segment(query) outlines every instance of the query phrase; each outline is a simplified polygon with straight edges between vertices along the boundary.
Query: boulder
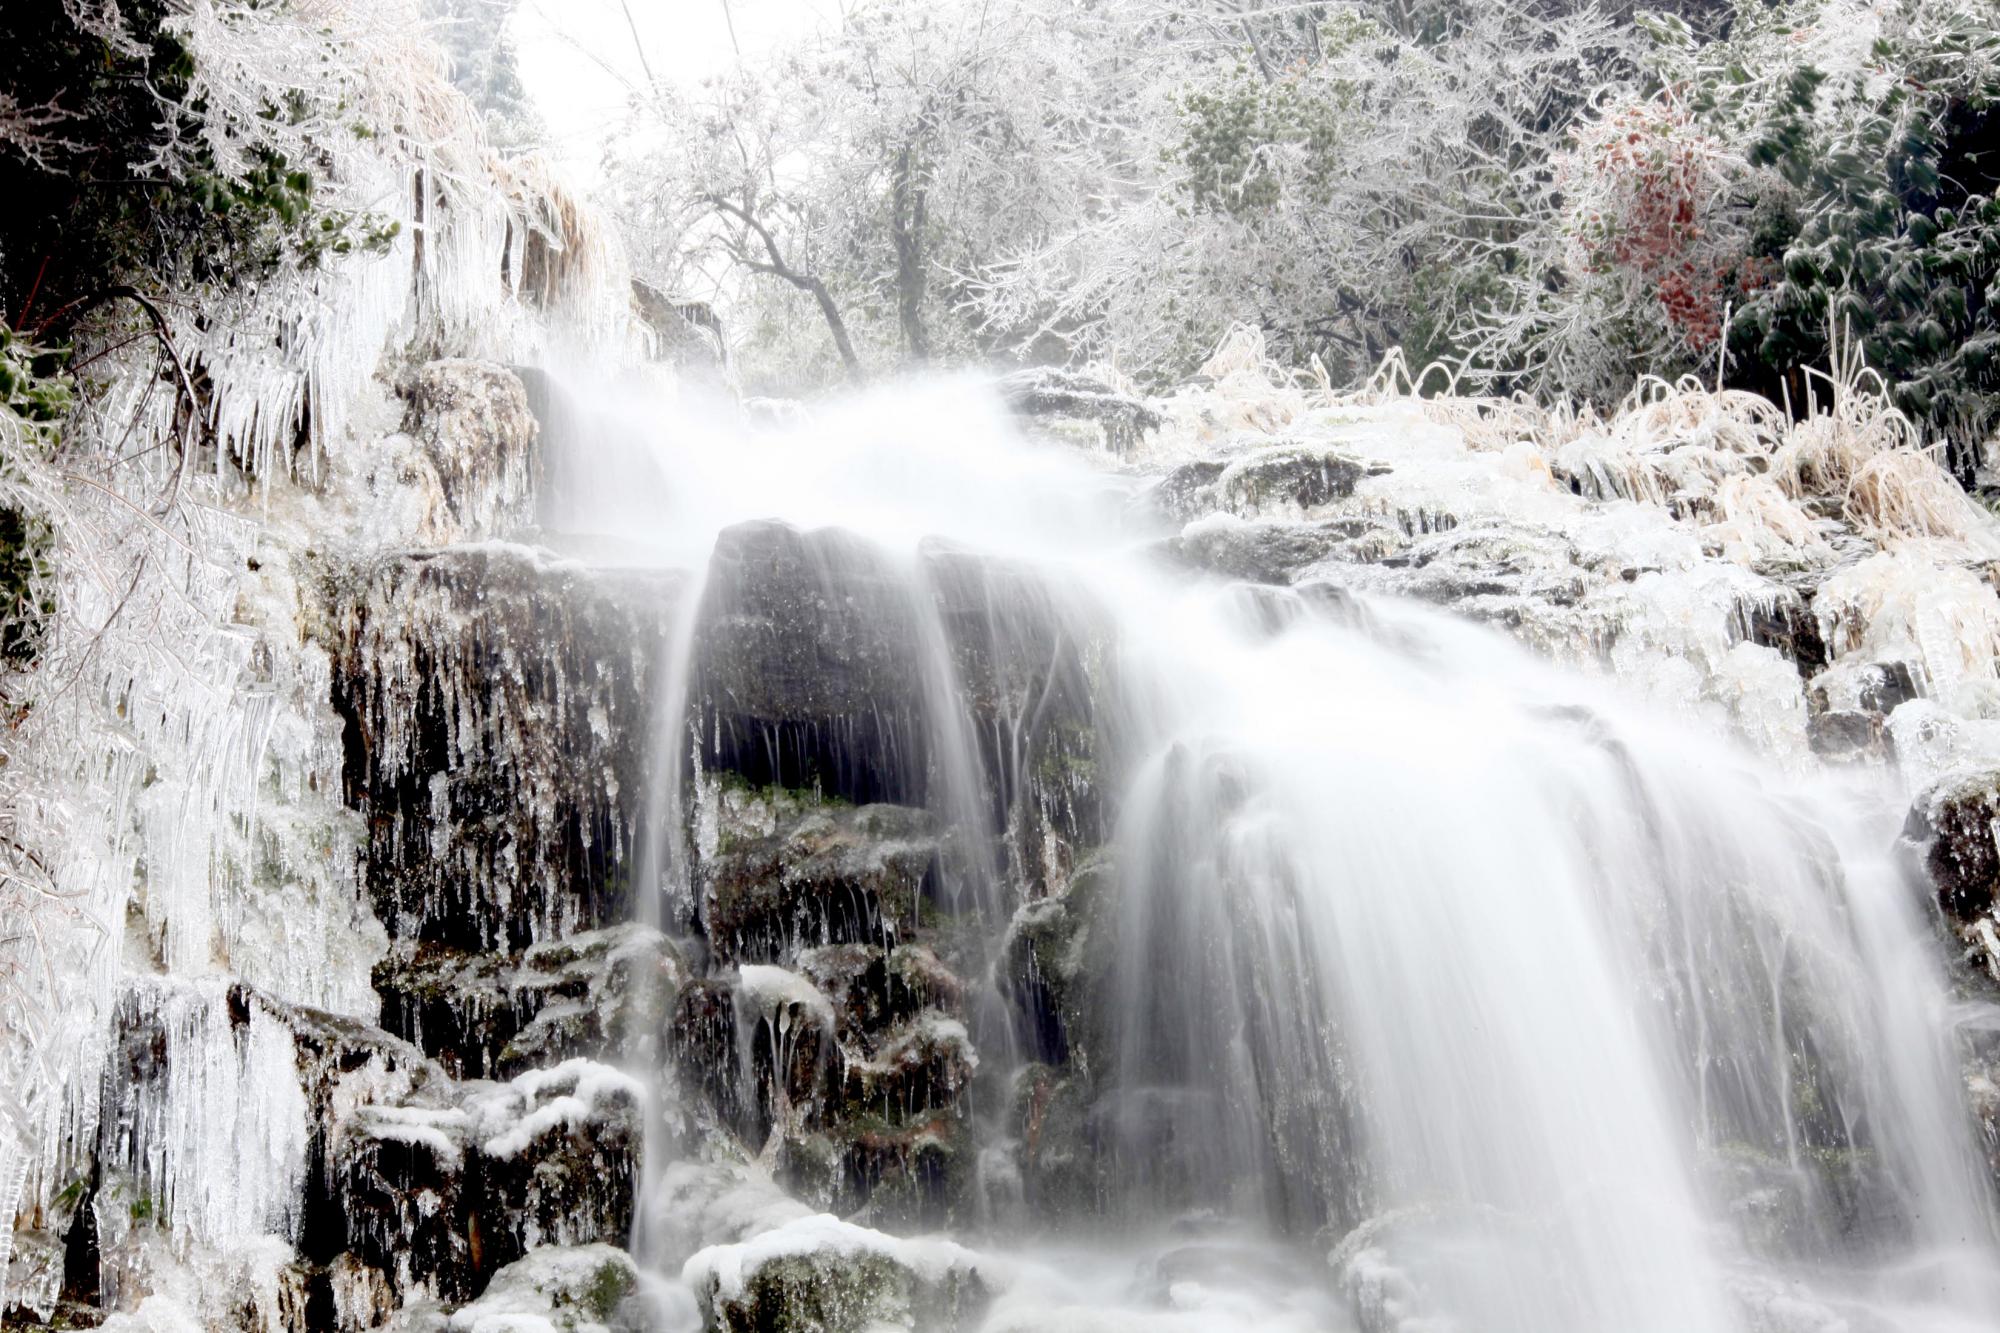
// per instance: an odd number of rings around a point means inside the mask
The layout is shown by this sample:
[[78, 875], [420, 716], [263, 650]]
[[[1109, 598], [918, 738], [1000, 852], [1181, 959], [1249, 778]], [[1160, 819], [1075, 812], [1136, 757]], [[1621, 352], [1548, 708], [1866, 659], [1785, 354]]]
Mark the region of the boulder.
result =
[[1388, 473], [1389, 467], [1318, 446], [1283, 442], [1229, 458], [1197, 460], [1180, 466], [1155, 485], [1150, 498], [1166, 515], [1183, 523], [1218, 510], [1244, 517], [1301, 517], [1309, 511], [1351, 497], [1361, 479]]
[[1024, 903], [1011, 921], [1001, 949], [1001, 970], [1013, 999], [1026, 1048], [1038, 1059], [1061, 1066], [1075, 1059], [1088, 1069], [1093, 1038], [1101, 1028], [1090, 991], [1106, 960], [1092, 951], [1104, 948], [1099, 927], [1108, 909], [1113, 883], [1111, 861], [1099, 854], [1075, 869], [1063, 891]]
[[993, 1294], [988, 1267], [976, 1253], [942, 1239], [900, 1239], [823, 1214], [799, 1218], [741, 1242], [708, 1247], [693, 1255], [683, 1267], [683, 1280], [694, 1289], [706, 1329], [714, 1333], [860, 1333], [864, 1330], [904, 1329], [943, 1333], [976, 1327]]
[[534, 447], [539, 429], [521, 378], [505, 366], [475, 360], [443, 359], [424, 364], [401, 389], [407, 405], [403, 430], [418, 443], [436, 478], [450, 521], [433, 534], [439, 542], [476, 540], [514, 534], [532, 522], [537, 463]]
[[1147, 433], [1163, 425], [1163, 418], [1143, 401], [1099, 379], [1078, 372], [1052, 367], [1032, 367], [1003, 376], [997, 384], [1004, 401], [1017, 415], [1068, 436], [1083, 435], [1118, 455], [1129, 453]]
[[1919, 853], [1941, 919], [1965, 949], [1964, 962], [1991, 983], [2000, 986], [2000, 837], [2000, 773], [1986, 771], [1945, 777], [1918, 796], [1905, 823], [1903, 837]]
[[424, 1297], [449, 1303], [470, 1298], [499, 1269], [541, 1246], [624, 1242], [630, 1234], [643, 1141], [644, 1091], [634, 1079], [606, 1065], [576, 1059], [499, 1084], [476, 1081], [395, 1103], [361, 1107], [343, 1124], [333, 1164], [347, 1251], [355, 1263], [378, 1272], [399, 1303]]
[[540, 1247], [497, 1271], [478, 1299], [454, 1312], [440, 1324], [443, 1333], [502, 1333], [506, 1330], [534, 1330], [538, 1333], [611, 1333], [612, 1328], [632, 1326], [618, 1316], [632, 1301], [639, 1284], [639, 1271], [630, 1255], [610, 1243]]

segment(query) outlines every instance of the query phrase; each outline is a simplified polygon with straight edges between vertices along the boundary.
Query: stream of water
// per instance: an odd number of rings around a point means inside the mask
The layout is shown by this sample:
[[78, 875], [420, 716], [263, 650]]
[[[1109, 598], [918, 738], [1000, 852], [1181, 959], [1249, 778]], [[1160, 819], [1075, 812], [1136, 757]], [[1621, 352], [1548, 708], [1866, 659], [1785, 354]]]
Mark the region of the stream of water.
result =
[[[589, 437], [591, 468], [571, 476], [556, 526], [594, 532], [618, 558], [705, 570], [724, 531], [758, 519], [851, 533], [814, 575], [839, 598], [864, 584], [914, 627], [907, 670], [917, 738], [901, 751], [922, 773], [879, 775], [994, 852], [959, 857], [948, 892], [980, 925], [990, 963], [1035, 870], [1023, 857], [1029, 738], [1052, 689], [1087, 692], [1105, 847], [1117, 883], [1096, 1015], [1102, 1068], [1093, 1110], [1116, 1182], [1090, 1240], [1037, 1238], [1037, 1217], [1004, 1188], [1010, 1143], [989, 1094], [973, 1110], [992, 1175], [988, 1219], [953, 1239], [1001, 1255], [1014, 1277], [989, 1316], [992, 1328], [1358, 1328], [1491, 1333], [1722, 1333], [1747, 1330], [1955, 1333], [2000, 1327], [2000, 1230], [1959, 1087], [1948, 994], [1921, 896], [1891, 853], [1900, 812], [1881, 774], [1789, 774], [1610, 681], [1558, 670], [1494, 631], [1392, 600], [1233, 584], [1168, 562], [1140, 477], [1104, 459], [1025, 439], [977, 385], [902, 385], [760, 430], [610, 391], [579, 393], [553, 439]], [[706, 608], [689, 607], [663, 674], [648, 881], [662, 921], [686, 913], [691, 786], [701, 758], [701, 629], [730, 591], [710, 577]], [[993, 660], [1040, 689], [975, 707], [940, 617], [977, 613]], [[986, 1088], [1037, 1054], [992, 975], [971, 1012]], [[668, 1280], [688, 1255], [642, 1235]], [[1053, 651], [1068, 667], [1032, 672]]]

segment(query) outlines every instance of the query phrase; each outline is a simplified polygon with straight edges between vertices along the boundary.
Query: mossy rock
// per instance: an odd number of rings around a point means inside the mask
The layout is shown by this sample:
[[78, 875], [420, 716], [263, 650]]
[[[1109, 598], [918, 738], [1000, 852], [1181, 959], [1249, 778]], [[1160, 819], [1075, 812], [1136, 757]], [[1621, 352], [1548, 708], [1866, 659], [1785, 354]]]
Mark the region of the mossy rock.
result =
[[948, 1241], [905, 1241], [824, 1215], [802, 1219], [742, 1244], [713, 1247], [691, 1259], [684, 1274], [694, 1287], [706, 1328], [713, 1333], [861, 1333], [865, 1330], [904, 1329], [932, 1333], [954, 1333], [975, 1328], [992, 1298], [975, 1256]]
[[940, 851], [933, 818], [925, 811], [901, 806], [816, 807], [768, 835], [744, 841], [717, 853], [703, 869], [702, 921], [715, 955], [726, 961], [785, 962], [804, 949], [834, 944], [883, 942], [917, 925], [918, 905]]
[[1024, 1069], [1017, 1080], [1013, 1116], [1024, 1199], [1033, 1217], [1058, 1227], [1098, 1215], [1103, 1209], [1106, 1189], [1103, 1160], [1090, 1114], [1094, 1090], [1084, 1076], [1037, 1064]]

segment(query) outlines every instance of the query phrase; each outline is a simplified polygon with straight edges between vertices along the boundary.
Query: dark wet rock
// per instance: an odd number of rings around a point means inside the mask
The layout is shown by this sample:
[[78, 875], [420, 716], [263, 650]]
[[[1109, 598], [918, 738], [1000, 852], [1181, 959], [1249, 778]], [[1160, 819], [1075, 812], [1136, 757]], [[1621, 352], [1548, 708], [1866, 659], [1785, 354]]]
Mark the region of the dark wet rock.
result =
[[691, 698], [708, 765], [735, 773], [757, 786], [813, 788], [854, 801], [921, 801], [926, 749], [918, 608], [910, 582], [871, 544], [836, 529], [805, 532], [778, 522], [753, 522], [726, 529], [713, 550], [696, 636]]
[[472, 1220], [481, 1240], [480, 1266], [503, 1265], [538, 1246], [601, 1242], [622, 1246], [630, 1236], [643, 1147], [643, 1095], [637, 1083], [609, 1067], [572, 1060], [551, 1070], [537, 1071], [467, 1100], [479, 1136], [472, 1175]]
[[1904, 837], [1922, 848], [1923, 859], [1939, 907], [1948, 922], [1962, 931], [1976, 929], [1994, 908], [2000, 888], [2000, 845], [1994, 837], [1995, 820], [2000, 818], [2000, 774], [1984, 773], [1945, 779], [1918, 797], [1905, 824]]
[[1112, 867], [1106, 858], [1097, 855], [1078, 867], [1061, 891], [1026, 903], [1017, 910], [1001, 948], [1001, 965], [1023, 1029], [1024, 1045], [1039, 1058], [1059, 1065], [1075, 1060], [1088, 1068], [1090, 1048], [1104, 1024], [1091, 992], [1108, 959], [1102, 932], [1112, 887]]
[[1795, 664], [1802, 677], [1810, 679], [1828, 665], [1829, 657], [1822, 629], [1808, 599], [1792, 588], [1780, 587], [1771, 601], [1739, 609], [1739, 617], [1746, 622], [1738, 626], [1739, 636], [1749, 642], [1773, 649]]
[[728, 839], [701, 868], [701, 919], [711, 947], [723, 961], [773, 962], [792, 958], [802, 949], [832, 944], [885, 943], [916, 924], [918, 901], [940, 851], [935, 820], [925, 811], [892, 805], [830, 806], [811, 807], [765, 836]]
[[1878, 662], [1842, 670], [1838, 696], [1832, 688], [1828, 677], [1822, 677], [1808, 692], [1808, 705], [1818, 710], [1842, 709], [1865, 712], [1884, 719], [1903, 703], [1921, 697], [1922, 692], [1907, 664], [1900, 662]]
[[677, 996], [668, 1025], [668, 1050], [681, 1089], [692, 1107], [708, 1106], [725, 1126], [745, 1137], [749, 1136], [748, 1103], [740, 1071], [734, 987], [726, 978], [707, 978], [688, 981]]
[[346, 721], [348, 798], [368, 818], [367, 882], [378, 915], [399, 943], [423, 942], [473, 952], [512, 949], [629, 916], [628, 878], [645, 769], [651, 680], [680, 584], [679, 575], [594, 570], [520, 547], [488, 546], [392, 556], [356, 571], [334, 590], [335, 705]]
[[926, 543], [922, 553], [925, 572], [977, 756], [997, 808], [994, 817], [1009, 841], [1011, 868], [1033, 885], [1043, 879], [1042, 844], [1051, 835], [1071, 845], [1097, 843], [1103, 836], [1103, 796], [1096, 781], [1098, 754], [1094, 680], [1108, 647], [1102, 610], [1045, 570]]
[[[750, 523], [730, 529], [719, 537], [703, 599], [691, 686], [696, 733], [704, 740], [703, 764], [758, 786], [810, 790], [859, 803], [935, 804], [944, 799], [979, 799], [1007, 848], [1007, 862], [1032, 879], [1039, 877], [1043, 835], [1090, 843], [1100, 837], [1101, 799], [1094, 782], [1093, 669], [1103, 650], [1095, 610], [1040, 569], [926, 543], [912, 565], [838, 530], [803, 532], [779, 523]], [[941, 778], [962, 784], [944, 793], [932, 790]]]
[[972, 1178], [963, 1104], [979, 1065], [963, 1017], [969, 989], [958, 961], [963, 922], [933, 900], [941, 847], [933, 814], [904, 806], [848, 806], [799, 793], [726, 784], [704, 787], [703, 806], [712, 848], [700, 862], [701, 922], [714, 975], [689, 981], [676, 999], [668, 1042], [680, 1081], [708, 1122], [732, 1132], [747, 1153], [762, 1156], [784, 1183], [817, 1206], [915, 1225], [940, 1225], [956, 1214]]
[[843, 1051], [840, 1098], [849, 1117], [877, 1117], [892, 1125], [926, 1117], [931, 1112], [956, 1108], [979, 1062], [963, 1022], [929, 1011], [879, 1036], [862, 1051]]
[[886, 949], [878, 945], [842, 944], [807, 950], [798, 957], [799, 971], [833, 1002], [842, 1039], [850, 1041], [908, 1020], [927, 1008], [956, 1013], [963, 1007], [967, 985], [927, 945], [905, 944]]
[[1097, 428], [1105, 447], [1118, 454], [1128, 453], [1146, 434], [1163, 424], [1163, 418], [1143, 401], [1088, 375], [1052, 367], [1035, 367], [1002, 376], [998, 386], [1004, 400], [1015, 413], [1032, 420], [1057, 425], [1072, 423]]
[[423, 1048], [455, 1078], [507, 1078], [578, 1055], [651, 1064], [667, 1010], [685, 977], [685, 966], [672, 942], [655, 929], [629, 924], [542, 942], [518, 954], [467, 954], [431, 946], [397, 950], [374, 970], [375, 985], [383, 1000], [382, 1023], [387, 1030]]
[[1989, 773], [1947, 780], [1918, 797], [1906, 821], [1903, 836], [1919, 857], [1944, 928], [1958, 945], [1958, 980], [1989, 993], [2000, 987], [2000, 871], [2000, 852], [1996, 852], [1995, 819], [2000, 816], [2000, 775]]
[[1828, 762], [1851, 763], [1877, 760], [1887, 752], [1888, 736], [1882, 715], [1868, 711], [1833, 709], [1809, 715], [1807, 721], [1807, 737], [1813, 752]]
[[1033, 1064], [1022, 1071], [1017, 1084], [1013, 1119], [1018, 1145], [1016, 1161], [1020, 1175], [1023, 1201], [1032, 1215], [1060, 1225], [1095, 1216], [1102, 1210], [1107, 1190], [1105, 1147], [1091, 1113], [1093, 1096], [1089, 1079], [1080, 1073]]
[[425, 1298], [449, 1301], [467, 1300], [476, 1288], [479, 1271], [470, 1219], [466, 1136], [462, 1117], [449, 1107], [368, 1107], [359, 1109], [344, 1130], [334, 1161], [343, 1253], [351, 1264], [370, 1270], [392, 1304]]

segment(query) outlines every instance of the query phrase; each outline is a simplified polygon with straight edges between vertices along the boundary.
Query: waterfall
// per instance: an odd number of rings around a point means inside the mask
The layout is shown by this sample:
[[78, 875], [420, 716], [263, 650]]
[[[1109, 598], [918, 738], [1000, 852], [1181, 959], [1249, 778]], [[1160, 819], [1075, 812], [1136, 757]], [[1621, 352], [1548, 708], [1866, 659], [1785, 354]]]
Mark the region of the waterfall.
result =
[[[813, 906], [709, 965], [736, 994], [731, 1106], [756, 1124], [749, 1152], [782, 1156], [783, 1116], [818, 1125], [891, 1054], [853, 1055], [816, 983], [840, 947], [899, 952], [931, 916], [953, 921], [970, 1031], [964, 1111], [979, 1163], [974, 1208], [957, 1210], [954, 1236], [1006, 1272], [989, 1327], [1049, 1327], [1136, 1299], [1087, 1279], [1094, 1264], [1138, 1262], [1200, 1326], [1559, 1333], [1981, 1328], [2000, 1305], [2000, 1225], [1958, 1089], [1946, 986], [1919, 893], [1893, 855], [1899, 796], [1878, 773], [1835, 779], [1690, 721], [1685, 701], [1634, 680], [1553, 663], [1489, 629], [1377, 592], [1330, 561], [1288, 586], [1252, 585], [1188, 568], [1161, 496], [1139, 469], [1023, 437], [982, 388], [946, 383], [898, 387], [763, 427], [576, 385], [551, 449], [589, 457], [588, 497], [551, 522], [611, 540], [624, 559], [697, 571], [657, 685], [639, 910], [686, 936], [717, 940], [719, 818], [781, 827], [790, 798], [922, 807], [936, 828], [922, 875]], [[662, 1322], [692, 1318], [680, 1274], [733, 1290], [751, 1259], [817, 1243], [851, 1257], [887, 1240], [738, 1184], [700, 1194], [701, 1137], [679, 1121], [651, 1141], [638, 1247], [665, 1280]], [[1046, 1248], [1048, 1180], [1035, 1177], [1017, 1111], [1042, 1126], [1072, 1101], [1089, 1147], [1085, 1243]], [[1234, 1257], [1177, 1279], [1191, 1252], [1237, 1246], [1331, 1267], [1288, 1278]], [[944, 1094], [925, 1084], [884, 1121], [909, 1123]], [[937, 1023], [900, 1040], [957, 1041]], [[830, 847], [849, 827], [821, 814]]]

